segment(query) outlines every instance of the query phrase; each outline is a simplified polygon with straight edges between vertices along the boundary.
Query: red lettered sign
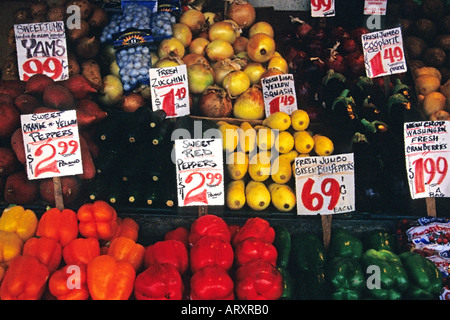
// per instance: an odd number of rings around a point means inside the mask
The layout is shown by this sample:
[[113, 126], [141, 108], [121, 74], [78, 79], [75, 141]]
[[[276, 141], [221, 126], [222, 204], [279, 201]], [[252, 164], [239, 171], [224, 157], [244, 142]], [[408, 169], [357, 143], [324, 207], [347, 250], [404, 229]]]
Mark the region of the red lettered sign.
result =
[[311, 0], [311, 16], [314, 17], [328, 17], [335, 16], [335, 1], [333, 0]]
[[62, 111], [37, 114], [31, 114], [21, 115], [21, 124], [26, 155], [26, 167], [28, 179], [39, 179], [62, 176], [74, 175], [83, 173], [77, 120], [75, 110]]
[[50, 77], [56, 81], [66, 80], [69, 76], [65, 29], [63, 21], [23, 24], [18, 24], [14, 25], [18, 64], [18, 68], [20, 80], [27, 81], [33, 74], [44, 74]]
[[270, 76], [261, 79], [262, 91], [264, 100], [266, 117], [267, 117], [276, 112], [282, 111], [288, 114], [290, 114], [297, 109], [297, 104], [295, 88], [294, 78], [292, 74], [282, 74], [280, 75]]
[[450, 191], [449, 163], [450, 155], [450, 135], [449, 131], [450, 125], [450, 121], [424, 121], [422, 122], [412, 122], [404, 124], [405, 150], [405, 156], [411, 196], [414, 200], [416, 198], [435, 197], [450, 197]]
[[300, 157], [295, 159], [294, 167], [297, 201], [297, 209], [298, 215], [335, 214], [350, 212], [355, 210], [354, 184], [354, 167], [353, 154], [343, 154], [323, 157]]

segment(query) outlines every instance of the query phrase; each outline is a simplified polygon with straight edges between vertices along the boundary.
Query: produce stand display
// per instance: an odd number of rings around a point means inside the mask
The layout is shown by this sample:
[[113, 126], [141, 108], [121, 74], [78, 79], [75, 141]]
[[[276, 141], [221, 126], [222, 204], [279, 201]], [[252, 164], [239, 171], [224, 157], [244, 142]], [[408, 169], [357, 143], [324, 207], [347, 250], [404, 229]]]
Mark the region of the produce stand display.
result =
[[[111, 300], [115, 299], [228, 300], [271, 300], [448, 299], [448, 214], [450, 208], [446, 157], [422, 159], [423, 168], [416, 165], [414, 188], [420, 189], [420, 177], [434, 189], [427, 197], [411, 197], [410, 184], [412, 169], [405, 166], [404, 123], [430, 124], [448, 131], [450, 106], [448, 45], [450, 4], [446, 0], [388, 1], [386, 15], [363, 14], [365, 1], [335, 1], [335, 16], [311, 18], [311, 11], [284, 12], [272, 7], [255, 8], [247, 1], [125, 1], [35, 1], [16, 11], [7, 42], [12, 51], [1, 69], [0, 94], [0, 299]], [[384, 59], [391, 62], [389, 74], [368, 78], [365, 65], [371, 64], [371, 72], [387, 73], [376, 58], [365, 59], [364, 43], [372, 41], [368, 34], [382, 30], [401, 30], [404, 46], [384, 51]], [[315, 170], [313, 156], [346, 174], [305, 179]], [[53, 36], [41, 42], [28, 35], [43, 31], [36, 27], [51, 21]], [[71, 271], [80, 276], [81, 288], [68, 288], [66, 284]], [[69, 8], [80, 8], [80, 27], [68, 27], [77, 11]], [[68, 52], [59, 51], [59, 36], [64, 35]], [[66, 22], [64, 32], [58, 32], [57, 20]], [[29, 291], [18, 288], [20, 282], [28, 283]], [[218, 281], [218, 287], [208, 287], [208, 281]], [[215, 139], [220, 139], [220, 150], [213, 147]], [[374, 30], [363, 27], [376, 22]], [[230, 161], [241, 156], [244, 163]], [[203, 179], [195, 189], [196, 177]], [[166, 292], [155, 289], [164, 284]]]

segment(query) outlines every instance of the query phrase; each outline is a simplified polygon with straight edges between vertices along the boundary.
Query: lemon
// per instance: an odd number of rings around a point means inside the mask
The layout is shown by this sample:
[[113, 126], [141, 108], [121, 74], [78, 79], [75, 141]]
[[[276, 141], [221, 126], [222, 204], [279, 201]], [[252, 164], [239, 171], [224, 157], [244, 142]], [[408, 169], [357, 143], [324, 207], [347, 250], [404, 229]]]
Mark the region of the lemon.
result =
[[252, 153], [254, 150], [256, 146], [256, 131], [249, 122], [245, 121], [241, 123], [240, 128], [242, 130], [238, 130], [239, 134], [239, 147], [240, 151]]
[[234, 152], [229, 154], [227, 157], [226, 165], [227, 171], [229, 175], [232, 180], [239, 180], [243, 178], [246, 174], [248, 170], [248, 157], [246, 153], [238, 151], [239, 152]]
[[299, 152], [301, 154], [306, 154], [313, 150], [314, 146], [314, 140], [310, 134], [306, 131], [298, 131], [294, 133], [294, 144], [295, 150]]
[[226, 199], [226, 204], [228, 208], [232, 210], [236, 210], [240, 209], [244, 206], [246, 202], [245, 189], [245, 184], [243, 180], [234, 180], [230, 182], [229, 182], [227, 186], [225, 195]]
[[317, 155], [322, 156], [327, 156], [332, 154], [334, 150], [334, 145], [332, 141], [332, 140], [327, 137], [322, 135], [317, 134], [313, 136], [314, 142], [314, 150]]
[[280, 111], [272, 114], [263, 121], [263, 125], [267, 126], [270, 128], [275, 129], [280, 131], [284, 131], [288, 129], [291, 125], [291, 117], [287, 113]]
[[245, 193], [246, 201], [249, 207], [253, 210], [260, 211], [266, 209], [270, 205], [271, 201], [271, 196], [269, 191], [264, 183], [251, 180], [247, 184], [245, 188]]
[[269, 128], [264, 128], [258, 129], [256, 140], [257, 138], [257, 145], [260, 150], [270, 150], [273, 146], [275, 142], [276, 136], [274, 132]]
[[290, 152], [294, 147], [294, 140], [293, 136], [290, 132], [286, 131], [280, 131], [278, 135], [275, 145], [276, 150], [280, 153], [283, 154]]
[[268, 187], [271, 197], [271, 201], [275, 208], [281, 212], [288, 212], [292, 210], [296, 204], [296, 197], [295, 193], [292, 188], [285, 184], [272, 183]]
[[271, 170], [271, 166], [270, 155], [268, 155], [264, 152], [265, 153], [259, 153], [253, 156], [249, 161], [248, 172], [251, 178], [256, 181], [261, 182], [267, 180], [270, 176]]
[[310, 119], [308, 114], [305, 110], [299, 109], [297, 109], [291, 113], [291, 125], [294, 130], [299, 131], [306, 130], [310, 123]]

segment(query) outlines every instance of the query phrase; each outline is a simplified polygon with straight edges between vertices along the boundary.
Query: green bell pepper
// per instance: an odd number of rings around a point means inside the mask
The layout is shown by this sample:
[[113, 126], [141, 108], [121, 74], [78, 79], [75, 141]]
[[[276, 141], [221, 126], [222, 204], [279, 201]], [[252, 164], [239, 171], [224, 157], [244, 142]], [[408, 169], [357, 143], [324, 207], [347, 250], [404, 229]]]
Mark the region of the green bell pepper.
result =
[[361, 240], [350, 232], [343, 229], [337, 229], [333, 230], [330, 241], [328, 252], [330, 258], [337, 257], [345, 257], [350, 258], [357, 259], [361, 258], [363, 251], [363, 244]]
[[334, 257], [327, 265], [327, 271], [326, 276], [331, 285], [331, 296], [333, 300], [359, 300], [365, 285], [365, 278], [359, 260], [351, 258], [339, 257]]
[[273, 244], [277, 250], [278, 255], [277, 260], [277, 266], [284, 268], [288, 266], [289, 262], [289, 258], [291, 250], [291, 236], [289, 231], [285, 227], [281, 226], [276, 226], [278, 227], [274, 227], [275, 231], [275, 236]]
[[329, 290], [325, 275], [326, 257], [324, 245], [322, 239], [317, 234], [309, 233], [292, 235], [292, 245], [289, 266], [290, 273], [294, 281], [295, 299], [318, 300], [322, 300], [329, 299]]
[[294, 295], [294, 285], [292, 277], [287, 267], [277, 267], [277, 268], [281, 275], [283, 279], [283, 292], [280, 298], [280, 300], [289, 300], [293, 299]]
[[406, 294], [408, 298], [412, 299], [429, 300], [435, 299], [439, 294], [443, 287], [443, 277], [440, 271], [434, 263], [420, 254], [408, 251], [400, 254], [399, 256], [410, 279], [410, 286]]
[[397, 252], [394, 239], [394, 236], [390, 233], [386, 231], [380, 230], [375, 230], [368, 233], [365, 238], [365, 246], [366, 250], [369, 249], [382, 250], [380, 249], [388, 250], [392, 252]]
[[407, 272], [404, 268], [400, 259], [395, 253], [387, 250], [381, 250], [369, 249], [364, 252], [361, 259], [363, 268], [366, 272], [367, 276], [366, 287], [368, 295], [373, 298], [384, 300], [398, 300], [402, 298], [402, 294], [408, 289], [409, 283]]

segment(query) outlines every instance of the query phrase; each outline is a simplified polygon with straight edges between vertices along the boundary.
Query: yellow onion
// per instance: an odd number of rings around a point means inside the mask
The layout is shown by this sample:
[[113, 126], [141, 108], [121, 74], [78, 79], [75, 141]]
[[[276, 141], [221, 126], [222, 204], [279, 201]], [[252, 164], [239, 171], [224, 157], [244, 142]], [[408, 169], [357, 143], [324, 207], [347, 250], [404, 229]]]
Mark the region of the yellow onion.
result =
[[257, 62], [263, 63], [269, 61], [272, 57], [274, 53], [276, 48], [276, 44], [273, 38], [266, 34], [262, 33], [258, 33], [250, 37], [247, 46], [247, 53], [252, 61]]
[[201, 63], [196, 63], [187, 67], [188, 84], [189, 88], [189, 92], [193, 94], [202, 94], [206, 88], [214, 84], [214, 76], [212, 68], [208, 65]]
[[267, 34], [268, 35], [273, 38], [274, 36], [274, 30], [272, 26], [272, 25], [267, 22], [263, 21], [259, 21], [259, 22], [254, 23], [250, 28], [248, 32], [248, 36], [249, 38], [256, 34], [261, 33]]
[[167, 56], [171, 54], [175, 54], [181, 58], [185, 55], [185, 48], [181, 41], [176, 38], [172, 37], [173, 38], [163, 39], [158, 46], [158, 48], [157, 52], [159, 57], [162, 58]]
[[233, 44], [240, 35], [242, 31], [240, 27], [234, 21], [230, 20], [224, 20], [215, 23], [210, 26], [208, 33], [209, 41], [213, 41], [217, 39], [222, 39], [227, 41], [232, 44]]
[[236, 40], [233, 44], [233, 46], [235, 54], [237, 54], [241, 52], [245, 52], [246, 50], [247, 44], [249, 39], [247, 37], [243, 36], [240, 36], [236, 38]]
[[232, 98], [236, 98], [247, 90], [250, 86], [250, 80], [246, 73], [241, 70], [236, 70], [229, 73], [224, 77], [222, 85], [230, 96]]
[[171, 25], [172, 27], [173, 37], [177, 38], [185, 47], [188, 47], [192, 40], [192, 33], [189, 27], [186, 25], [182, 23], [176, 23]]
[[241, 67], [238, 63], [234, 62], [230, 59], [226, 59], [218, 61], [212, 67], [214, 71], [214, 75], [215, 83], [220, 86], [222, 86], [223, 80], [227, 74], [233, 71], [242, 69], [241, 68]]
[[228, 41], [221, 39], [217, 39], [212, 41], [206, 46], [205, 51], [206, 55], [210, 60], [215, 62], [217, 61], [231, 58], [234, 54], [234, 50], [232, 46]]
[[189, 53], [195, 53], [205, 55], [205, 50], [206, 46], [211, 42], [209, 40], [203, 37], [196, 37], [198, 38], [194, 38], [189, 45], [188, 48]]
[[180, 64], [184, 64], [183, 60], [179, 57], [176, 55], [172, 54], [158, 60], [155, 65], [156, 68], [172, 67], [182, 65]]
[[242, 0], [234, 0], [230, 5], [227, 10], [226, 15], [228, 18], [234, 21], [238, 24], [240, 28], [244, 29], [249, 27], [254, 24], [256, 17], [256, 12], [254, 7], [249, 2]]
[[289, 71], [289, 67], [286, 60], [281, 56], [279, 55], [274, 54], [272, 58], [269, 61], [267, 67], [267, 69], [275, 68], [278, 69], [284, 73], [288, 73]]
[[200, 54], [193, 53], [189, 53], [182, 58], [183, 62], [188, 66], [195, 63], [200, 63], [209, 64], [207, 58]]
[[251, 84], [258, 84], [260, 81], [262, 75], [266, 70], [266, 69], [261, 63], [253, 62], [249, 62], [243, 70], [248, 76], [250, 80]]
[[263, 96], [261, 88], [257, 85], [253, 85], [238, 97], [235, 101], [233, 107], [233, 113], [234, 117], [241, 119], [252, 120], [260, 120], [264, 118], [265, 114], [265, 109]]
[[205, 25], [206, 19], [204, 15], [200, 10], [194, 9], [191, 8], [183, 13], [179, 18], [179, 22], [184, 24], [188, 26], [191, 31], [194, 35], [200, 33]]
[[198, 107], [202, 115], [208, 117], [217, 118], [226, 117], [230, 116], [233, 108], [232, 102], [225, 89], [222, 88], [216, 85], [206, 88], [202, 94], [198, 102]]

